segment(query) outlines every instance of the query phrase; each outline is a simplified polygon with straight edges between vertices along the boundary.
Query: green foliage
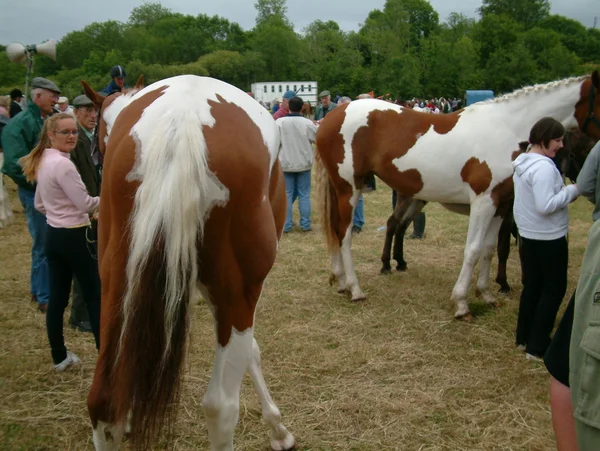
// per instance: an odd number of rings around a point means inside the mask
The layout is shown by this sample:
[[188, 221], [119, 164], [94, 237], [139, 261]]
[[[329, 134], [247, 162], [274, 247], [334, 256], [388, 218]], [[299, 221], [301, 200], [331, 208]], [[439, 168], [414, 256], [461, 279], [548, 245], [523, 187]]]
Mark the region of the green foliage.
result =
[[550, 0], [482, 0], [482, 6], [478, 9], [482, 16], [491, 15], [506, 15], [516, 22], [529, 26], [535, 25], [548, 16], [550, 12]]
[[[522, 86], [590, 72], [600, 64], [600, 30], [587, 29], [578, 21], [551, 14], [549, 0], [483, 0], [478, 20], [454, 12], [440, 25], [438, 14], [427, 0], [386, 0], [381, 10], [375, 9], [368, 14], [358, 31], [344, 32], [335, 20], [317, 20], [302, 30], [295, 30], [287, 16], [286, 0], [256, 0], [256, 26], [248, 31], [222, 17], [199, 14], [195, 16], [178, 13], [158, 3], [145, 3], [133, 9], [126, 24], [115, 21], [96, 22], [66, 35], [57, 44], [57, 62], [45, 57], [35, 57], [34, 76], [45, 76], [55, 80], [70, 99], [81, 93], [80, 81], [84, 79], [100, 91], [109, 83], [109, 69], [116, 64], [124, 65], [128, 73], [128, 83], [133, 83], [142, 73], [148, 83], [179, 74], [210, 75], [248, 91], [254, 81], [316, 80], [321, 88], [351, 96], [370, 91], [402, 98], [444, 96], [462, 96], [466, 89], [492, 89], [498, 93], [511, 91]], [[8, 62], [4, 46], [0, 46], [0, 85], [4, 91], [25, 85], [25, 65]]]

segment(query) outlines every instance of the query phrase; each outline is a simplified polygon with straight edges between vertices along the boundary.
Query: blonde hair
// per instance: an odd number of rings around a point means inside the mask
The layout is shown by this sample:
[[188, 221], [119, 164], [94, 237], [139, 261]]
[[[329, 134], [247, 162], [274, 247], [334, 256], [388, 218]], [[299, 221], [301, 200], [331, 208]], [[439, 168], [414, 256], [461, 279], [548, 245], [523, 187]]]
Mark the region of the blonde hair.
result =
[[56, 131], [56, 125], [60, 120], [67, 119], [74, 120], [73, 116], [68, 113], [57, 113], [45, 120], [41, 133], [39, 142], [35, 148], [27, 155], [19, 159], [19, 163], [22, 168], [27, 181], [31, 183], [36, 180], [39, 166], [44, 150], [51, 147], [51, 143], [47, 133]]
[[10, 108], [10, 102], [11, 104], [10, 96], [0, 96], [0, 107]]

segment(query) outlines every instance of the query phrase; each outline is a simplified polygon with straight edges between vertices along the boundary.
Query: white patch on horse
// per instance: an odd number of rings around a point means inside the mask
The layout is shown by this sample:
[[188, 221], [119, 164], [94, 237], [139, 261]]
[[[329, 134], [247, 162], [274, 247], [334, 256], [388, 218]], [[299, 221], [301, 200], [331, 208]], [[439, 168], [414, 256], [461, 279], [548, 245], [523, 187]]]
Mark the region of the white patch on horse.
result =
[[424, 187], [413, 197], [423, 200], [448, 203], [469, 204], [476, 195], [468, 184], [463, 182], [461, 175], [462, 168], [470, 158], [476, 158], [481, 162], [486, 162], [492, 173], [491, 190], [494, 186], [512, 175], [511, 156], [519, 142], [528, 140], [530, 129], [536, 121], [546, 116], [551, 116], [558, 120], [567, 128], [576, 125], [575, 113], [575, 105], [578, 100], [583, 79], [578, 78], [553, 83], [537, 88], [535, 98], [532, 90], [525, 89], [503, 97], [501, 101], [492, 100], [473, 105], [464, 110], [454, 128], [445, 134], [440, 134], [435, 131], [433, 126], [401, 157], [393, 160], [394, 166], [401, 172], [411, 169], [418, 169], [422, 177]]
[[[127, 268], [128, 289], [124, 298], [124, 323], [127, 324], [130, 298], [137, 286], [139, 270], [146, 260], [151, 249], [148, 244], [161, 234], [168, 238], [165, 242], [165, 260], [167, 269], [166, 304], [165, 312], [166, 336], [170, 338], [179, 299], [186, 289], [193, 290], [198, 273], [196, 247], [198, 240], [202, 240], [205, 223], [212, 208], [226, 203], [229, 198], [229, 191], [209, 168], [203, 127], [214, 127], [215, 121], [209, 101], [220, 103], [219, 96], [223, 101], [240, 106], [261, 131], [271, 161], [269, 171], [273, 168], [279, 145], [279, 134], [274, 120], [262, 106], [244, 92], [224, 82], [210, 78], [185, 75], [157, 82], [145, 88], [131, 97], [123, 96], [122, 104], [128, 104], [157, 89], [163, 89], [162, 94], [146, 107], [130, 133], [136, 143], [136, 163], [127, 180], [140, 180], [141, 184], [137, 190], [131, 221], [132, 237]], [[170, 221], [174, 216], [182, 220], [174, 222]], [[183, 286], [185, 280], [191, 281], [189, 286]], [[154, 208], [141, 208], [150, 205]]]
[[401, 113], [402, 107], [388, 102], [374, 99], [360, 99], [350, 103], [344, 112], [346, 116], [343, 122], [340, 132], [344, 140], [344, 159], [342, 163], [338, 165], [340, 176], [350, 184], [354, 189], [354, 174], [352, 145], [353, 139], [356, 133], [360, 128], [368, 125], [369, 114], [374, 111], [381, 111], [392, 110]]

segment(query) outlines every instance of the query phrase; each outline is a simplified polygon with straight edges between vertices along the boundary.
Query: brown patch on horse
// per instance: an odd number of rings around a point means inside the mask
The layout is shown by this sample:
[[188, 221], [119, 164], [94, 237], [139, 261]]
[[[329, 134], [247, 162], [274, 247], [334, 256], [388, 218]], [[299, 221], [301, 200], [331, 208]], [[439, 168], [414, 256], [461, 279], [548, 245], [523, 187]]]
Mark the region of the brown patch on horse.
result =
[[472, 190], [478, 195], [486, 191], [490, 185], [492, 180], [492, 174], [488, 165], [485, 161], [481, 162], [478, 158], [472, 157], [466, 162], [461, 171], [461, 177], [464, 182], [469, 184]]
[[[212, 300], [215, 310], [218, 343], [223, 347], [229, 343], [233, 329], [242, 332], [253, 326], [254, 313], [264, 279], [274, 263], [277, 247], [275, 237], [275, 228], [283, 226], [285, 200], [281, 198], [283, 177], [277, 165], [273, 169], [274, 183], [281, 188], [279, 193], [270, 191], [278, 204], [274, 205], [264, 200], [270, 193], [269, 167], [270, 157], [259, 128], [241, 107], [217, 95], [217, 101], [208, 100], [215, 121], [213, 126], [203, 125], [203, 132], [207, 145], [209, 167], [223, 185], [229, 190], [230, 198], [225, 206], [213, 208], [205, 225], [203, 243], [199, 250], [200, 282], [216, 294]], [[261, 189], [247, 189], [247, 187], [261, 187]], [[232, 158], [232, 152], [240, 157]], [[223, 240], [224, 235], [231, 241]], [[274, 219], [264, 221], [269, 216]]]
[[514, 198], [514, 183], [511, 175], [499, 183], [492, 189], [491, 196], [493, 203], [497, 208], [495, 216], [500, 216], [504, 218], [512, 209]]
[[[579, 129], [582, 129], [589, 115], [595, 116], [600, 121], [600, 76], [597, 70], [594, 70], [590, 78], [584, 80], [581, 85], [579, 101], [576, 103], [574, 115], [577, 121]], [[596, 139], [600, 139], [600, 127], [598, 127], [594, 121], [591, 121], [586, 128], [586, 134], [590, 137]], [[590, 111], [590, 97], [592, 94], [593, 89], [595, 97], [594, 100], [593, 111]]]
[[[351, 217], [352, 208], [349, 202], [352, 195], [352, 186], [339, 175], [339, 165], [344, 161], [344, 139], [341, 133], [341, 128], [345, 119], [345, 111], [349, 104], [344, 104], [331, 111], [324, 119], [317, 130], [316, 143], [318, 155], [315, 166], [317, 168], [319, 207], [323, 223], [323, 227], [330, 249], [338, 249], [345, 234]], [[319, 172], [322, 166], [330, 177], [326, 179]]]
[[432, 128], [437, 134], [447, 134], [454, 128], [459, 119], [459, 114], [436, 115], [418, 112], [404, 108], [399, 112], [392, 110], [372, 110], [368, 116], [367, 125], [357, 130], [352, 141], [354, 172], [356, 178], [363, 178], [372, 171], [402, 194], [406, 196], [413, 196], [423, 189], [423, 181], [420, 172], [416, 169], [401, 171], [393, 164], [394, 160], [402, 157], [415, 145], [419, 138], [425, 134]]

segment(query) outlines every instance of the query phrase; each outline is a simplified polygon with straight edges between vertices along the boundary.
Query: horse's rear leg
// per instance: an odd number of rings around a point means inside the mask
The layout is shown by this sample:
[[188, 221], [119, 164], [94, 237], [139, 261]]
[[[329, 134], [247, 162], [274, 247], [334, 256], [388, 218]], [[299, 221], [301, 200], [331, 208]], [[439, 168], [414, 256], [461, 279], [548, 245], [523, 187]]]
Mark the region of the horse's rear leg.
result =
[[453, 290], [451, 299], [457, 303], [457, 310], [455, 313], [455, 318], [463, 318], [468, 319], [470, 316], [470, 311], [467, 304], [466, 297], [475, 265], [480, 257], [486, 234], [496, 210], [496, 208], [490, 196], [482, 196], [475, 199], [471, 205], [471, 209], [468, 230], [467, 239], [465, 247], [463, 264], [457, 281]]
[[498, 257], [498, 264], [497, 275], [495, 280], [500, 286], [499, 292], [504, 293], [508, 293], [511, 289], [507, 279], [507, 263], [510, 252], [511, 229], [512, 231], [513, 220], [512, 211], [503, 218], [498, 235], [497, 251]]
[[352, 301], [359, 301], [367, 298], [359, 286], [352, 258], [351, 248], [352, 240], [352, 234], [351, 232], [353, 211], [361, 194], [360, 190], [355, 190], [352, 194], [348, 193], [348, 196], [339, 195], [339, 201], [341, 254], [344, 271], [346, 278], [345, 285], [350, 292]]
[[495, 247], [496, 247], [498, 238], [498, 232], [502, 223], [502, 218], [498, 217], [494, 217], [489, 226], [483, 242], [479, 264], [479, 275], [477, 283], [477, 289], [488, 304], [494, 305], [496, 301], [489, 288], [489, 283], [491, 264]]
[[261, 365], [260, 350], [256, 340], [253, 340], [252, 353], [250, 359], [249, 372], [253, 381], [255, 389], [261, 403], [263, 419], [271, 429], [271, 448], [276, 451], [290, 450], [294, 448], [295, 442], [294, 438], [288, 431], [282, 423], [280, 411], [274, 403], [267, 388], [261, 369]]

